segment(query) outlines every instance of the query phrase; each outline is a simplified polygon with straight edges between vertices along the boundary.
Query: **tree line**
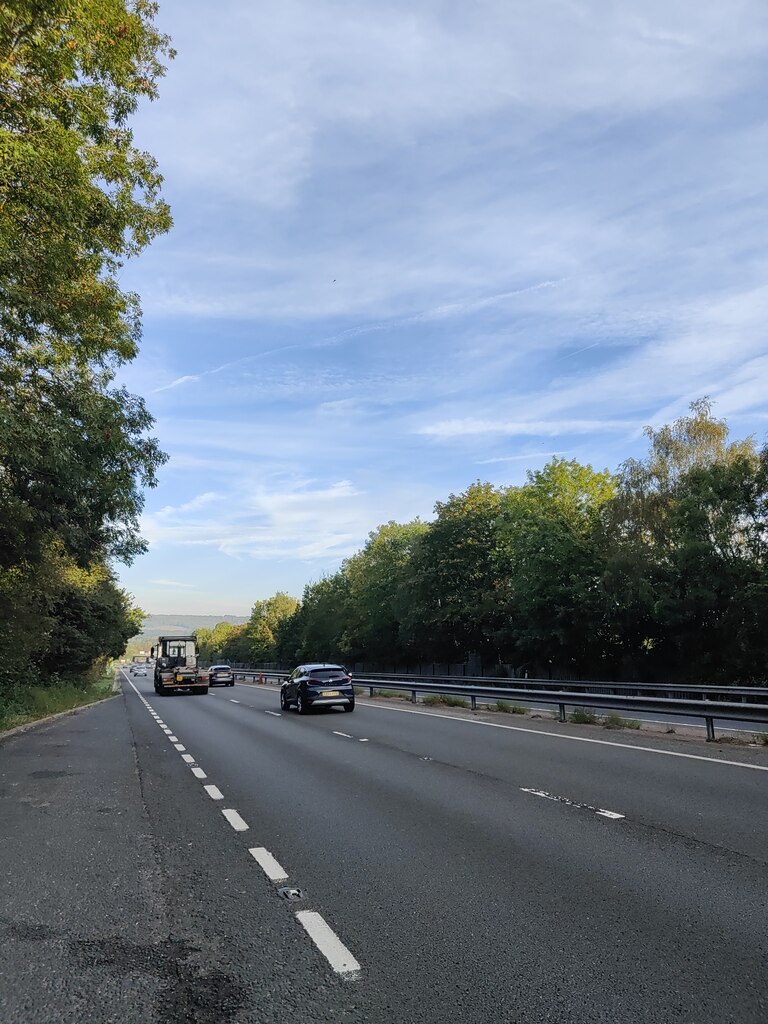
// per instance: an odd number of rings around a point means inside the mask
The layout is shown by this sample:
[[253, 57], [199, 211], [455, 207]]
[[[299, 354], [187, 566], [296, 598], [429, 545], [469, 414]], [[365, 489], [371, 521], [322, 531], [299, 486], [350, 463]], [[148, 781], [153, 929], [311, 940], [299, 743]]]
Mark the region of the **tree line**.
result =
[[281, 593], [255, 604], [249, 623], [235, 628], [223, 623], [202, 637], [205, 654], [241, 662], [327, 660], [390, 668], [424, 662], [459, 663], [474, 655], [486, 672], [641, 680], [711, 681], [722, 684], [765, 681], [768, 640], [768, 452], [750, 437], [732, 440], [726, 420], [715, 418], [710, 401], [693, 402], [689, 414], [657, 429], [646, 427], [647, 455], [627, 460], [613, 473], [559, 457], [529, 474], [522, 486], [499, 487], [480, 481], [436, 504], [432, 522], [386, 523], [370, 534], [367, 543], [334, 573], [307, 585], [300, 601]]
[[136, 356], [140, 333], [139, 298], [119, 288], [121, 265], [171, 225], [169, 211], [160, 194], [161, 179], [153, 158], [135, 147], [128, 121], [141, 99], [153, 99], [171, 46], [152, 24], [157, 5], [144, 0], [16, 0], [0, 4], [0, 649], [0, 702], [15, 686], [81, 677], [97, 660], [120, 655], [128, 638], [139, 631], [143, 616], [115, 580], [114, 561], [129, 562], [146, 548], [138, 529], [143, 487], [152, 486], [165, 456], [147, 432], [153, 422], [142, 400], [114, 383], [119, 367]]

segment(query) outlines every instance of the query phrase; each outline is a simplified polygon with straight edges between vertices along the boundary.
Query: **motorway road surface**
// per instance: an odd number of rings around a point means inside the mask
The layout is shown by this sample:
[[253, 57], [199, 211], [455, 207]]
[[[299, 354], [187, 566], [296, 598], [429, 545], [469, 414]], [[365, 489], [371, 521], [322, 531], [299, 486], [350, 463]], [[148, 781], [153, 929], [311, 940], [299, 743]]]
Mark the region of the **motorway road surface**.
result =
[[[212, 690], [208, 696], [157, 697], [148, 678], [123, 679], [121, 696], [0, 742], [0, 812], [4, 876], [0, 917], [0, 1021], [4, 1024], [259, 1024], [536, 1024], [546, 1022], [766, 1024], [768, 1013], [768, 760], [764, 752], [641, 737], [607, 737], [549, 723], [489, 724], [441, 713], [359, 701], [355, 713], [280, 714], [275, 690], [247, 685]], [[302, 890], [295, 902], [279, 895], [283, 885]]]

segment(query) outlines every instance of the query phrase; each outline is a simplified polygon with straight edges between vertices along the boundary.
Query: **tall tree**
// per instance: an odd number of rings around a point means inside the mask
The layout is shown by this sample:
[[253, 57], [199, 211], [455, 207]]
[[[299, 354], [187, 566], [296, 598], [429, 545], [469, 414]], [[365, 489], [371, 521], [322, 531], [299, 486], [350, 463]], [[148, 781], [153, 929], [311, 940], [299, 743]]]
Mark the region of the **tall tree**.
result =
[[495, 597], [496, 566], [493, 555], [503, 493], [491, 484], [478, 481], [463, 492], [435, 505], [436, 518], [415, 545], [411, 561], [412, 589], [408, 606], [404, 609], [401, 631], [403, 643], [415, 653], [440, 661], [462, 661], [471, 652], [495, 652]]
[[279, 592], [268, 599], [256, 602], [253, 607], [246, 631], [249, 639], [250, 656], [253, 661], [274, 661], [276, 656], [276, 637], [280, 622], [291, 617], [298, 607], [298, 600], [283, 592]]
[[417, 520], [404, 524], [390, 521], [371, 533], [362, 551], [347, 560], [342, 569], [349, 586], [349, 614], [341, 643], [346, 657], [353, 661], [366, 660], [377, 662], [392, 662], [400, 660], [404, 655], [401, 621], [410, 600], [411, 562], [415, 548], [428, 530], [427, 524]]
[[671, 675], [683, 678], [720, 678], [735, 670], [742, 678], [750, 672], [735, 648], [744, 643], [745, 623], [762, 621], [765, 589], [765, 457], [758, 454], [753, 438], [731, 440], [727, 423], [713, 416], [710, 401], [703, 399], [691, 404], [691, 414], [659, 429], [646, 428], [650, 451], [645, 459], [627, 461], [620, 469], [618, 490], [606, 516], [607, 544], [610, 554], [605, 583], [612, 596], [630, 672], [638, 676]]
[[597, 534], [601, 511], [614, 495], [615, 483], [609, 471], [598, 472], [575, 461], [555, 458], [540, 471], [529, 472], [526, 485], [506, 493], [500, 518], [495, 555], [497, 574], [497, 597], [503, 618], [496, 635], [505, 657], [539, 674], [551, 665], [578, 673], [598, 670], [611, 648], [609, 612], [602, 584], [604, 557]]
[[117, 364], [135, 356], [140, 332], [138, 298], [120, 290], [118, 275], [122, 263], [170, 226], [170, 214], [159, 194], [161, 179], [153, 159], [135, 148], [127, 119], [142, 98], [154, 98], [165, 57], [171, 56], [168, 40], [153, 27], [156, 5], [142, 0], [16, 0], [0, 3], [0, 484], [6, 516], [2, 547], [6, 565], [22, 554], [34, 556], [34, 546], [52, 530], [78, 562], [112, 555], [129, 560], [142, 549], [137, 526], [142, 504], [141, 487], [152, 484], [163, 458], [155, 442], [144, 437], [152, 421], [142, 401], [111, 385]]
[[[129, 560], [145, 548], [138, 529], [144, 486], [152, 486], [164, 457], [147, 432], [152, 422], [143, 402], [113, 384], [116, 367], [136, 354], [141, 329], [138, 297], [120, 289], [119, 274], [122, 264], [170, 226], [170, 214], [160, 195], [161, 179], [153, 158], [135, 147], [127, 120], [142, 99], [155, 97], [164, 61], [172, 56], [168, 40], [154, 27], [156, 4], [141, 0], [0, 0], [0, 608], [4, 638], [16, 650], [28, 650], [29, 637], [38, 632], [37, 653], [29, 653], [29, 666], [48, 664], [43, 636], [77, 628], [70, 604], [92, 611], [96, 635], [99, 617], [112, 599], [109, 579], [90, 589], [66, 584], [67, 565], [104, 573], [109, 559]], [[60, 593], [59, 581], [73, 600], [51, 604], [50, 595]], [[102, 630], [103, 644], [113, 644]]]

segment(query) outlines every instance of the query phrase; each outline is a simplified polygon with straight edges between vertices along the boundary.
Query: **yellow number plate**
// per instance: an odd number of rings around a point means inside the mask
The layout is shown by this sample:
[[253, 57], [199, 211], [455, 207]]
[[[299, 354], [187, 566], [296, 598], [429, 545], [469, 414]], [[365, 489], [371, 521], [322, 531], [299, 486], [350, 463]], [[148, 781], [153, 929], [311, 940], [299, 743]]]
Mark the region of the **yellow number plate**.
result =
[[339, 696], [339, 691], [334, 690], [332, 691], [323, 691], [320, 696], [327, 697]]

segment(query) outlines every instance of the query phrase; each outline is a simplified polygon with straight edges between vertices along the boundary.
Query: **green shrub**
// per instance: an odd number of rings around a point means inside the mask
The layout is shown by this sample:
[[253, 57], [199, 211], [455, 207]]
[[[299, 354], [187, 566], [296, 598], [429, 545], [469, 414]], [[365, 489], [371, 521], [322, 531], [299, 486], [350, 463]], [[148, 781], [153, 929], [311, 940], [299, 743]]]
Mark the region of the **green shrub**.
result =
[[519, 705], [511, 704], [507, 701], [503, 700], [497, 700], [494, 706], [497, 711], [510, 714], [523, 715], [527, 713], [527, 709], [524, 707]]
[[445, 695], [442, 699], [443, 704], [449, 707], [464, 708], [470, 707], [468, 701], [462, 697], [454, 695]]
[[576, 724], [596, 724], [599, 720], [598, 715], [592, 710], [588, 708], [578, 707], [573, 710], [569, 717], [569, 721]]
[[423, 698], [423, 702], [425, 705], [432, 706], [442, 705], [446, 702], [443, 696], [438, 694], [428, 694]]

